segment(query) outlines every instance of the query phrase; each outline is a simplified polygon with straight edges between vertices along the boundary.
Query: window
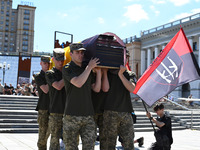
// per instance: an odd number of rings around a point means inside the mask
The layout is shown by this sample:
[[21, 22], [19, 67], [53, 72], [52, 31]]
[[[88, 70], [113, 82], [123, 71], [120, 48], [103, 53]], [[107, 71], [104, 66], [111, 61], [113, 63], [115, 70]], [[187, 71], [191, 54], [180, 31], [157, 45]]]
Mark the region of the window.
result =
[[29, 20], [24, 20], [24, 24], [29, 25]]
[[0, 30], [3, 30], [3, 28], [4, 27], [0, 26]]
[[24, 46], [28, 46], [28, 41], [23, 41], [22, 45]]
[[10, 28], [6, 27], [5, 30], [8, 31], [9, 29]]
[[5, 32], [5, 36], [8, 36], [8, 32]]
[[14, 17], [12, 17], [11, 20], [14, 21]]
[[28, 51], [28, 46], [23, 46], [22, 49], [24, 51]]
[[4, 11], [1, 11], [1, 14], [4, 14]]
[[24, 31], [23, 33], [24, 35], [28, 35], [30, 33], [28, 31]]
[[2, 45], [2, 42], [0, 42], [0, 45]]
[[14, 36], [14, 33], [10, 33], [11, 36]]
[[3, 21], [0, 21], [0, 24], [3, 24]]
[[6, 16], [9, 16], [9, 12], [6, 12]]
[[197, 51], [197, 42], [193, 42], [193, 51]]
[[1, 9], [4, 9], [4, 6], [1, 6]]
[[11, 4], [10, 3], [10, 1], [7, 1], [7, 5]]
[[11, 36], [10, 40], [13, 41], [13, 38]]
[[4, 5], [4, 1], [2, 1], [1, 4]]
[[8, 43], [4, 43], [4, 47], [8, 47]]
[[11, 7], [7, 6], [7, 10], [10, 10], [10, 8]]
[[15, 14], [15, 12], [12, 12], [12, 16], [16, 15]]
[[5, 17], [1, 16], [1, 20], [4, 20], [4, 18]]
[[23, 36], [23, 40], [28, 40], [28, 36]]
[[23, 30], [24, 29], [25, 30], [29, 30], [29, 26], [24, 26]]
[[6, 22], [6, 26], [9, 26], [9, 22]]
[[14, 22], [11, 22], [11, 26], [14, 26]]
[[13, 47], [10, 47], [10, 51], [13, 51]]
[[9, 49], [6, 47], [5, 46], [4, 51], [7, 51]]
[[24, 14], [30, 14], [30, 10], [26, 10], [25, 9]]
[[11, 27], [11, 31], [14, 31], [14, 29], [15, 28]]
[[29, 20], [29, 16], [28, 15], [24, 15], [24, 19]]
[[3, 35], [3, 32], [0, 32], [0, 35]]
[[9, 21], [9, 17], [6, 17], [6, 21]]

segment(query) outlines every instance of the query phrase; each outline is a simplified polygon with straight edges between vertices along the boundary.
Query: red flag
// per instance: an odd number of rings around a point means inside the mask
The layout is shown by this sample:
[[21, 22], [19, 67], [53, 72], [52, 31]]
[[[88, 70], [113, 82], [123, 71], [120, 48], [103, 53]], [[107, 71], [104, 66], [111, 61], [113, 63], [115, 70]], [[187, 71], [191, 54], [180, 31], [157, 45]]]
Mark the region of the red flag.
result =
[[188, 41], [182, 28], [180, 30], [167, 45], [164, 49], [144, 73], [141, 78], [137, 81], [136, 87], [133, 93], [138, 95], [140, 97], [150, 106], [151, 106], [158, 100], [172, 91], [177, 87], [183, 84], [190, 82], [194, 80], [200, 79], [200, 70], [192, 50]]
[[126, 65], [125, 65], [128, 71], [131, 71], [130, 67], [128, 62], [127, 61]]

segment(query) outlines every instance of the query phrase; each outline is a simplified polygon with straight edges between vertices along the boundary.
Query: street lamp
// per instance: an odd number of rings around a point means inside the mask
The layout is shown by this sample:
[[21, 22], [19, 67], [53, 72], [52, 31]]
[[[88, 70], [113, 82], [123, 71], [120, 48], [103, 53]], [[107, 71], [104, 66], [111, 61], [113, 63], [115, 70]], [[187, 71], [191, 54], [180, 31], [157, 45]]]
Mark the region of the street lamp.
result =
[[7, 69], [6, 66], [6, 62], [4, 62], [2, 63], [4, 64], [0, 63], [0, 69], [3, 69], [3, 86], [4, 84], [5, 71], [10, 69], [10, 64], [7, 64]]

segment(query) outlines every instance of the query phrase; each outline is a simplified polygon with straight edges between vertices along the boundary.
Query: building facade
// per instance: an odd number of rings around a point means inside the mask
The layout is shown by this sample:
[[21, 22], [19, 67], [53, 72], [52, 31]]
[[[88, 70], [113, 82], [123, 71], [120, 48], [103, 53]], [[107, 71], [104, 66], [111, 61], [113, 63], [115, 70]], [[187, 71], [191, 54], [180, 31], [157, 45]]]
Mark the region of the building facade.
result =
[[[140, 41], [140, 51], [133, 46], [134, 44], [136, 48], [136, 45], [135, 38], [129, 38], [124, 40], [125, 43], [128, 50], [132, 51], [132, 63], [134, 67], [136, 66], [135, 61], [136, 63], [136, 60], [140, 62], [139, 75], [138, 77], [140, 77], [148, 67], [164, 48], [167, 44], [175, 35], [180, 29], [181, 25], [188, 39], [197, 61], [200, 67], [200, 13], [194, 15], [171, 22], [164, 25], [159, 26], [152, 29], [141, 32], [141, 36], [138, 41]], [[192, 94], [194, 98], [200, 98], [200, 81], [198, 80], [189, 83], [177, 88], [171, 94], [176, 96], [179, 97], [187, 97], [191, 94]], [[141, 54], [137, 54], [137, 58], [136, 59], [134, 55], [138, 52]]]
[[12, 9], [12, 0], [0, 0], [1, 15], [0, 18], [0, 53], [9, 53], [7, 54], [14, 52], [26, 52], [31, 54], [33, 52], [34, 38], [34, 31], [35, 11], [36, 7], [29, 6], [25, 5], [18, 5], [17, 9]]

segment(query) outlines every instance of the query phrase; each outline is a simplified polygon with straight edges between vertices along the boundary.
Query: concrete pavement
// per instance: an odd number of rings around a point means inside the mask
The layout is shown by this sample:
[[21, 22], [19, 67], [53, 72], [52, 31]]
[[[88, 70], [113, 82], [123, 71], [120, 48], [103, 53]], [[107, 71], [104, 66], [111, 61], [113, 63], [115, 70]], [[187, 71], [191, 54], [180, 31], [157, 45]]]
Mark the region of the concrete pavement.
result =
[[[37, 150], [37, 142], [38, 134], [14, 134], [8, 133], [6, 134], [0, 134], [0, 150]], [[172, 150], [200, 150], [200, 131], [187, 129], [188, 130], [185, 130], [173, 131], [173, 136], [174, 142], [172, 146]], [[135, 135], [135, 139], [136, 139], [142, 136], [144, 137], [144, 143], [143, 147], [138, 147], [138, 144], [135, 144], [135, 150], [147, 150], [151, 143], [155, 141], [155, 139], [153, 133], [154, 132], [136, 132]], [[121, 146], [121, 145], [118, 141], [117, 144], [116, 149], [118, 150], [122, 149]], [[96, 141], [95, 150], [99, 150], [99, 143], [97, 142]], [[81, 150], [81, 142], [80, 140], [79, 149]], [[48, 148], [49, 146], [49, 139], [48, 141]]]

